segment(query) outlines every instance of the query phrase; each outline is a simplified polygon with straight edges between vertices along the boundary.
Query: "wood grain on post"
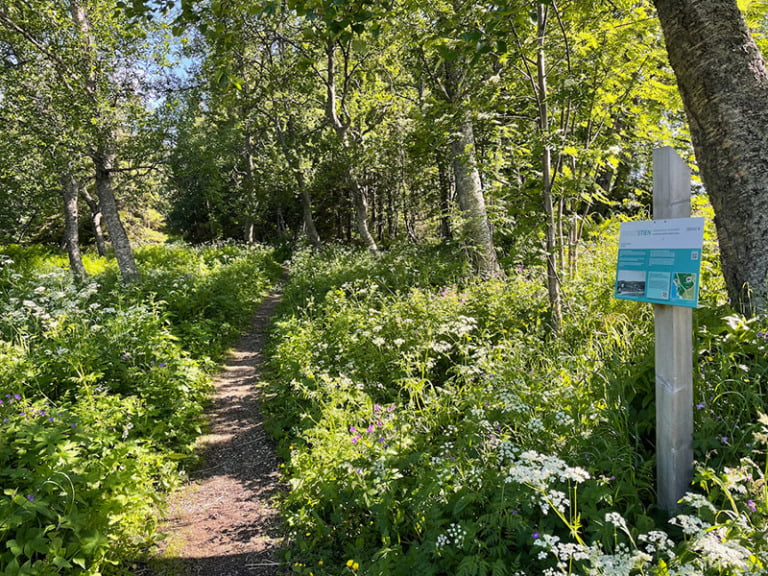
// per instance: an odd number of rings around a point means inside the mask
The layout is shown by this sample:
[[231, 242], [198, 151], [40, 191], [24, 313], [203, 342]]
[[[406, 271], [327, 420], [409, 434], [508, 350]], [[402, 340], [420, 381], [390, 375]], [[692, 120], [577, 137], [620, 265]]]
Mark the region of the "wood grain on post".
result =
[[[658, 505], [671, 513], [678, 506], [677, 502], [689, 489], [692, 480], [693, 466], [693, 376], [692, 310], [684, 307], [654, 304], [655, 330], [655, 372], [657, 491]], [[654, 220], [661, 220], [690, 217], [690, 169], [670, 146], [653, 151], [654, 179], [653, 202]]]

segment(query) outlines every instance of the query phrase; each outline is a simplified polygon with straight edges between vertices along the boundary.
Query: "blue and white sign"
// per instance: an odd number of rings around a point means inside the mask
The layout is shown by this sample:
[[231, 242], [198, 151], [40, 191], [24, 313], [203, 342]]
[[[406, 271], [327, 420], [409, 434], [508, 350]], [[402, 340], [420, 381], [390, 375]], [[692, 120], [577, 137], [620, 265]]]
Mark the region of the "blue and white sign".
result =
[[623, 299], [696, 308], [698, 303], [700, 268], [705, 218], [685, 218], [680, 219], [624, 222], [620, 226], [618, 264], [614, 297]]

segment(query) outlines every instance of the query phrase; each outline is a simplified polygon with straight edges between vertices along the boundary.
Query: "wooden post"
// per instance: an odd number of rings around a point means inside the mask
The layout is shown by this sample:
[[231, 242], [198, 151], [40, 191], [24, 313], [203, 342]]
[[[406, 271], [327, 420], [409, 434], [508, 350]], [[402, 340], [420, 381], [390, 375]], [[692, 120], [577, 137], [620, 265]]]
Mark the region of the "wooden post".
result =
[[[693, 466], [693, 377], [692, 313], [691, 308], [654, 304], [655, 330], [655, 374], [657, 485], [658, 504], [664, 510], [671, 512], [678, 506], [677, 502], [689, 489], [692, 480]], [[690, 172], [688, 167], [670, 146], [653, 151], [654, 179], [653, 202], [654, 220], [660, 220], [690, 217]]]

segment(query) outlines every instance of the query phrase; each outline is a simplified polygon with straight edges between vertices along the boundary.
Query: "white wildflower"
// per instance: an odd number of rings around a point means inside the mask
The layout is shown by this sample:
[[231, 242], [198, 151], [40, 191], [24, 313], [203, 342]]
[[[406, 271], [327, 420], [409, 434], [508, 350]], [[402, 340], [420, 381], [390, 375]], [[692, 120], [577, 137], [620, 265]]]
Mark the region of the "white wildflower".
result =
[[638, 541], [645, 543], [645, 548], [648, 553], [665, 552], [670, 558], [674, 558], [675, 555], [673, 551], [674, 543], [666, 532], [655, 530], [638, 536]]
[[450, 343], [443, 341], [433, 342], [430, 346], [432, 350], [438, 353], [444, 354], [448, 352], [452, 349], [452, 345]]
[[458, 548], [462, 547], [467, 533], [458, 523], [452, 523], [445, 532], [437, 536], [435, 546], [438, 551], [443, 548], [452, 545]]
[[615, 512], [610, 512], [605, 515], [605, 520], [625, 532], [628, 532], [628, 530], [625, 519], [619, 513]]
[[699, 509], [705, 508], [709, 510], [714, 513], [717, 513], [717, 508], [704, 496], [700, 494], [694, 493], [687, 493], [682, 500], [685, 503], [698, 510]]
[[695, 516], [687, 515], [681, 514], [683, 515], [678, 515], [669, 520], [670, 523], [683, 529], [683, 534], [690, 535], [696, 534], [702, 532], [711, 527], [711, 525], [700, 518]]
[[528, 422], [527, 427], [529, 430], [536, 433], [544, 431], [544, 425], [543, 421], [539, 418], [531, 418]]
[[735, 569], [742, 572], [748, 568], [751, 552], [746, 548], [737, 542], [726, 539], [725, 533], [717, 530], [699, 532], [691, 543], [691, 548], [699, 553], [706, 564], [719, 570]]

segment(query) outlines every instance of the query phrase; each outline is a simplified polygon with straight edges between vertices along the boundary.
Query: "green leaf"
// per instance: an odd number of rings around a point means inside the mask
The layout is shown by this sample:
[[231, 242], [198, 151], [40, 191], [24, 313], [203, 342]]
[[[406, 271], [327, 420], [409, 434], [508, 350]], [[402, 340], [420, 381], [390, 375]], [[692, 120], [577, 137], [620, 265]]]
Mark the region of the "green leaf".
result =
[[6, 546], [12, 553], [16, 557], [23, 555], [23, 546], [18, 543], [16, 539], [13, 539], [6, 542]]
[[64, 558], [63, 557], [55, 556], [52, 561], [52, 562], [55, 566], [59, 568], [66, 569], [72, 568], [72, 564]]

